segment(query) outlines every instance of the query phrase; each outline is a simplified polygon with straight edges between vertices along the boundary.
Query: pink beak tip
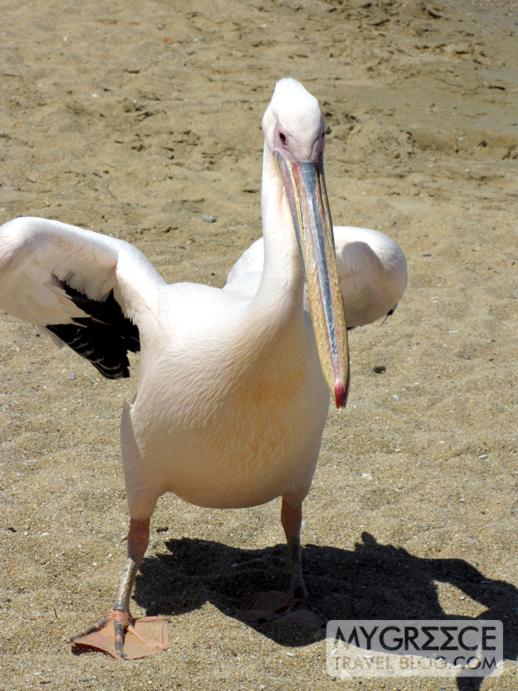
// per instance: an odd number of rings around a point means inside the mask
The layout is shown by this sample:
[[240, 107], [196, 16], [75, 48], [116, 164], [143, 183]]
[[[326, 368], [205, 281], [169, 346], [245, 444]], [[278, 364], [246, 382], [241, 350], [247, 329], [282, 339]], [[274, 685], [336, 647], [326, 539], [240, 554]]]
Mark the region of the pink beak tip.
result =
[[341, 381], [337, 381], [334, 387], [335, 399], [335, 403], [337, 408], [345, 408], [346, 406], [349, 390], [348, 381], [347, 386]]

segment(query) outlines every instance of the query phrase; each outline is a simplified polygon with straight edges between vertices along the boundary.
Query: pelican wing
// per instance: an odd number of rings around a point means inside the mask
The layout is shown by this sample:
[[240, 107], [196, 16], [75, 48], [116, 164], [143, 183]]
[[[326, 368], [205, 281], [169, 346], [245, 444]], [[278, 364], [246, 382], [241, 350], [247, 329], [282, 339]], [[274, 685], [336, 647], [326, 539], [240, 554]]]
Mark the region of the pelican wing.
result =
[[[363, 228], [335, 226], [333, 230], [334, 236], [341, 292], [344, 303], [348, 327], [352, 328], [370, 323], [393, 313], [404, 292], [407, 282], [407, 270], [405, 256], [399, 245], [383, 233]], [[224, 290], [240, 294], [244, 298], [250, 299], [255, 295], [260, 283], [264, 258], [264, 246], [262, 238], [253, 243], [241, 256], [229, 273]]]
[[129, 377], [128, 351], [137, 352], [140, 348], [139, 325], [156, 307], [158, 290], [165, 282], [143, 255], [130, 244], [98, 233], [55, 221], [36, 218], [18, 218], [0, 227], [0, 309], [14, 316], [44, 328], [89, 361], [107, 378]]
[[246, 299], [251, 299], [256, 293], [260, 283], [263, 270], [264, 258], [264, 242], [262, 237], [253, 243], [241, 256], [231, 269], [227, 277], [227, 282], [224, 288], [225, 291], [235, 293]]
[[393, 313], [405, 290], [407, 283], [407, 269], [405, 256], [399, 245], [388, 236], [378, 231], [353, 227], [335, 227], [334, 231], [340, 286], [347, 316], [348, 324], [351, 328], [372, 323]]

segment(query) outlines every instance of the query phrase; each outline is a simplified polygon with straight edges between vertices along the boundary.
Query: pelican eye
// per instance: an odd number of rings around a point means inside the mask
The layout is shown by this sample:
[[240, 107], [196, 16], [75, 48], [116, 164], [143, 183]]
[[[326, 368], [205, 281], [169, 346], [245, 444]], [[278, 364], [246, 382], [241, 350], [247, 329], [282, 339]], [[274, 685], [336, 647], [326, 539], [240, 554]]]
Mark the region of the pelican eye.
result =
[[279, 132], [279, 138], [283, 146], [286, 147], [287, 145], [287, 136], [283, 132]]

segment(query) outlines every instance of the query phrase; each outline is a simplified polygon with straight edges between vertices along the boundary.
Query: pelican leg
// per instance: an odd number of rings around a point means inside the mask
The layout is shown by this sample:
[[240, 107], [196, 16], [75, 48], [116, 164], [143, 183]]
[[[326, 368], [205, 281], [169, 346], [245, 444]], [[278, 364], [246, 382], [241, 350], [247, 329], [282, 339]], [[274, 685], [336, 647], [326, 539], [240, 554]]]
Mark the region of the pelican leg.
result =
[[286, 537], [289, 557], [291, 574], [290, 583], [288, 594], [289, 604], [291, 605], [295, 599], [305, 599], [307, 596], [307, 590], [304, 582], [302, 566], [302, 560], [300, 538], [300, 532], [302, 520], [302, 503], [297, 503], [292, 505], [283, 497], [281, 512], [281, 520]]
[[136, 575], [143, 558], [149, 542], [149, 529], [150, 519], [139, 521], [134, 519], [130, 519], [130, 525], [127, 539], [128, 543], [128, 556], [126, 564], [121, 576], [119, 587], [113, 610], [119, 612], [129, 613], [130, 600]]
[[118, 659], [138, 659], [158, 654], [168, 649], [168, 620], [157, 617], [132, 618], [130, 611], [130, 601], [136, 575], [143, 558], [149, 542], [149, 519], [140, 520], [130, 519], [128, 538], [128, 558], [121, 577], [115, 603], [107, 618], [71, 639], [75, 651], [96, 650], [109, 654]]
[[302, 505], [301, 501], [291, 502], [283, 496], [281, 512], [281, 520], [286, 537], [290, 564], [290, 582], [288, 592], [273, 591], [256, 593], [243, 605], [258, 621], [281, 621], [285, 623], [293, 623], [313, 627], [322, 625], [325, 619], [308, 601], [308, 596], [303, 576], [301, 553], [300, 534], [302, 519]]

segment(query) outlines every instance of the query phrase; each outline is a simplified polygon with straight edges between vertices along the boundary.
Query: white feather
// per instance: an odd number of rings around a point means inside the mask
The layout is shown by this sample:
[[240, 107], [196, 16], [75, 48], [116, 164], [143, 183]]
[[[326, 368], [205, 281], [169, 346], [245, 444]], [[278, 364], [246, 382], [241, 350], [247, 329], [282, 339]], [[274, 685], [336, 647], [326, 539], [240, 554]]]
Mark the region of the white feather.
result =
[[[353, 328], [374, 322], [386, 316], [388, 312], [396, 306], [403, 295], [407, 282], [407, 270], [405, 256], [399, 245], [385, 234], [374, 230], [347, 226], [336, 226], [334, 230], [334, 234], [341, 292], [345, 309], [348, 327]], [[230, 270], [224, 290], [251, 299], [257, 291], [262, 277], [264, 258], [264, 241], [261, 237], [247, 249]]]
[[123, 241], [56, 221], [22, 216], [0, 227], [0, 308], [17, 317], [39, 326], [72, 323], [74, 318], [85, 316], [84, 312], [73, 303], [61, 286], [61, 280], [93, 300], [103, 300], [113, 289], [125, 315], [138, 322], [139, 318], [147, 309], [157, 309], [157, 290], [165, 283], [157, 271], [137, 249]]

